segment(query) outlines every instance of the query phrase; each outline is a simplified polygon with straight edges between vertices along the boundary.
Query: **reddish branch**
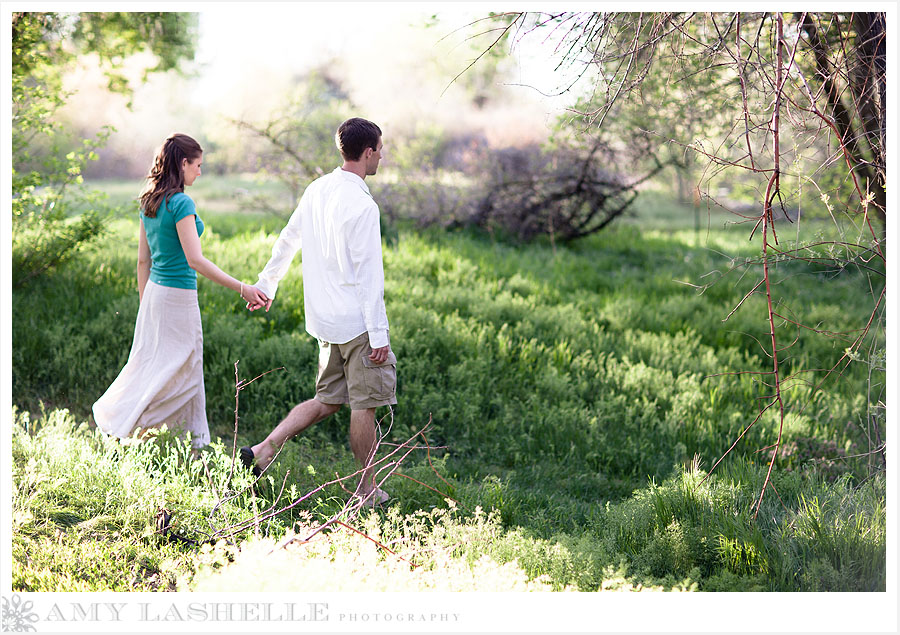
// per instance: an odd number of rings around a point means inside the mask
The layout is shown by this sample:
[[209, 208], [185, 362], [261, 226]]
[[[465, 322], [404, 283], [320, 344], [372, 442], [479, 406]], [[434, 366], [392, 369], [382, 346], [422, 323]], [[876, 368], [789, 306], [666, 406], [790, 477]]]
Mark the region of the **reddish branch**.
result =
[[[744, 101], [742, 106], [750, 167], [695, 148], [697, 152], [707, 156], [715, 163], [740, 167], [754, 173], [769, 173], [762, 210], [751, 233], [751, 238], [758, 228], [762, 228], [762, 257], [759, 263], [749, 259], [740, 265], [762, 264], [763, 277], [737, 304], [725, 319], [730, 318], [764, 283], [766, 296], [766, 310], [770, 333], [769, 354], [773, 370], [760, 373], [749, 372], [732, 374], [755, 374], [770, 377], [772, 381], [761, 381], [774, 390], [753, 421], [744, 429], [726, 452], [714, 464], [706, 478], [771, 407], [778, 406], [779, 428], [775, 444], [765, 449], [773, 448], [764, 483], [755, 504], [754, 518], [758, 514], [767, 488], [772, 487], [771, 476], [783, 437], [785, 414], [783, 391], [787, 381], [797, 381], [798, 372], [785, 377], [780, 366], [780, 353], [793, 345], [779, 346], [775, 328], [775, 320], [781, 320], [794, 326], [831, 337], [857, 335], [838, 361], [812, 390], [809, 403], [828, 378], [840, 367], [840, 375], [849, 365], [853, 356], [869, 334], [884, 300], [885, 290], [881, 291], [865, 327], [845, 335], [805, 325], [777, 310], [774, 302], [771, 264], [784, 257], [807, 262], [820, 262], [825, 258], [799, 256], [799, 250], [778, 250], [773, 204], [781, 195], [781, 176], [780, 117], [783, 108], [793, 106], [812, 113], [828, 126], [839, 146], [860, 201], [865, 220], [873, 240], [873, 247], [841, 242], [819, 243], [802, 248], [806, 249], [824, 244], [841, 246], [858, 253], [868, 250], [884, 263], [885, 257], [868, 212], [873, 196], [863, 190], [856, 176], [853, 153], [848, 145], [855, 141], [845, 133], [851, 128], [845, 110], [835, 109], [838, 114], [844, 113], [846, 121], [843, 125], [826, 116], [819, 108], [805, 77], [794, 62], [800, 43], [799, 37], [792, 48], [789, 63], [784, 62], [784, 32], [783, 15], [778, 12], [775, 16], [776, 33], [773, 113], [770, 120], [773, 149], [773, 169], [764, 170], [757, 167], [749, 137], [749, 115], [746, 105], [746, 89], [744, 85], [744, 66], [740, 52], [740, 15], [737, 20], [737, 55], [728, 51], [737, 69]], [[794, 71], [801, 81], [810, 105], [804, 108], [799, 106], [786, 94], [787, 69]], [[835, 94], [834, 74], [826, 74], [826, 87], [831, 105], [839, 101]], [[820, 72], [824, 66], [821, 41], [812, 43]], [[799, 21], [809, 30], [812, 21], [803, 13]], [[775, 244], [770, 244], [769, 231]], [[848, 260], [840, 266], [848, 264], [853, 260]]]
[[238, 412], [239, 408], [239, 395], [241, 390], [258, 379], [276, 370], [281, 370], [285, 367], [280, 367], [267, 371], [248, 381], [240, 379], [238, 369], [239, 359], [234, 362], [235, 376], [235, 407], [234, 411], [235, 415], [234, 424], [232, 453], [231, 458], [231, 466], [227, 482], [231, 482], [236, 459], [237, 441], [237, 437], [239, 418]]
[[770, 225], [775, 241], [774, 217], [770, 203], [779, 189], [780, 153], [780, 120], [781, 98], [784, 86], [782, 63], [783, 49], [783, 16], [779, 11], [776, 15], [777, 32], [776, 49], [776, 93], [773, 117], [774, 171], [767, 190], [763, 218], [763, 247], [765, 258], [763, 266], [772, 351], [771, 356], [773, 367], [773, 374], [775, 394], [775, 402], [778, 406], [779, 426], [777, 439], [756, 506], [754, 519], [759, 512], [766, 489], [770, 481], [771, 475], [781, 442], [784, 428], [785, 410], [781, 392], [781, 380], [779, 372], [779, 361], [775, 327], [775, 313], [772, 299], [768, 252], [769, 246], [767, 234]]
[[372, 542], [382, 549], [408, 563], [411, 567], [416, 568], [420, 566], [407, 560], [395, 552], [385, 545], [363, 532], [339, 520], [336, 520], [335, 524], [350, 530]]

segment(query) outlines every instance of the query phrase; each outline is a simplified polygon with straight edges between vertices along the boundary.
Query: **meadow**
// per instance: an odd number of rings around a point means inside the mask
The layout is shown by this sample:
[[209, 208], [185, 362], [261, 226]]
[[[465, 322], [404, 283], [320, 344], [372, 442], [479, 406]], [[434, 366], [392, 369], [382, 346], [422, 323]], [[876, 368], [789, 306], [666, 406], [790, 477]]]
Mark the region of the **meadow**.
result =
[[[881, 375], [862, 360], [814, 391], [847, 343], [782, 322], [778, 335], [794, 343], [784, 364], [793, 371], [807, 370], [809, 381], [790, 383], [783, 448], [758, 516], [753, 514], [779, 424], [774, 412], [765, 413], [710, 475], [710, 469], [757, 415], [766, 388], [753, 373], [767, 372], [770, 362], [759, 342], [767, 328], [762, 298], [753, 296], [729, 316], [757, 279], [742, 266], [760, 253], [746, 226], [732, 226], [727, 215], [703, 211], [697, 229], [694, 212], [653, 191], [641, 196], [633, 216], [580, 243], [515, 245], [472, 231], [417, 230], [400, 224], [384, 224], [385, 299], [398, 366], [398, 406], [378, 411], [385, 433], [381, 454], [413, 438], [422, 448], [410, 453], [385, 485], [393, 497], [388, 506], [347, 519], [304, 545], [296, 540], [273, 556], [269, 576], [254, 573], [259, 556], [333, 517], [349, 496], [338, 484], [322, 488], [281, 514], [269, 514], [355, 468], [345, 437], [350, 415], [346, 409], [290, 442], [259, 484], [233, 462], [233, 447], [258, 442], [295, 404], [312, 396], [318, 347], [305, 330], [299, 256], [268, 313], [248, 313], [235, 293], [200, 279], [208, 416], [215, 441], [197, 458], [169, 431], [144, 444], [128, 445], [106, 438], [92, 426], [90, 409], [127, 360], [138, 304], [135, 280], [137, 213], [128, 207], [134, 183], [94, 183], [123, 207], [100, 242], [63, 268], [13, 292], [13, 589], [26, 591], [265, 590], [355, 590], [375, 578], [392, 590], [502, 590], [883, 591], [885, 587], [886, 510], [884, 473], [872, 468], [870, 412], [876, 411]], [[265, 262], [284, 219], [242, 209], [243, 192], [258, 186], [246, 179], [206, 176], [191, 191], [205, 224], [203, 253], [231, 274], [251, 283]], [[835, 271], [786, 260], [777, 265], [778, 297], [822, 330], [839, 333], [859, 328], [884, 277], [850, 267]], [[828, 227], [805, 221], [786, 230], [812, 242]], [[157, 531], [156, 518], [163, 508], [173, 519], [168, 535]], [[236, 392], [236, 371], [243, 381], [264, 375]]]

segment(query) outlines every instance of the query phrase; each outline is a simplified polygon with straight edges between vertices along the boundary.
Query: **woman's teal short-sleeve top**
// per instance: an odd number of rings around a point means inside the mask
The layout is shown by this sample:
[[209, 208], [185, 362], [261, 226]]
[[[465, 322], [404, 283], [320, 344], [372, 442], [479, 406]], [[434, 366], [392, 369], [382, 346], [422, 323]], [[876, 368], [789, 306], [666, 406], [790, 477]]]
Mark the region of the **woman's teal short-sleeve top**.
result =
[[187, 216], [194, 215], [198, 236], [202, 235], [205, 226], [197, 213], [193, 200], [182, 192], [178, 192], [162, 203], [154, 217], [147, 217], [141, 210], [141, 218], [143, 222], [151, 254], [150, 280], [162, 286], [186, 289], [197, 289], [196, 273], [188, 264], [177, 233], [176, 223]]

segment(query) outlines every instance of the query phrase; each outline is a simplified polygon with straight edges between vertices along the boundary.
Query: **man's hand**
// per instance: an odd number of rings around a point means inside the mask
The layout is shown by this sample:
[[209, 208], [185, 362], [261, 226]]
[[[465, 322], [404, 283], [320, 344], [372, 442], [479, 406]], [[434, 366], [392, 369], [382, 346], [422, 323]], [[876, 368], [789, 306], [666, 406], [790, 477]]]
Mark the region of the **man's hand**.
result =
[[386, 346], [378, 348], [373, 349], [369, 357], [369, 358], [373, 363], [380, 364], [384, 363], [387, 359], [390, 351], [390, 345], [386, 345]]
[[253, 311], [264, 307], [267, 313], [273, 301], [260, 291], [254, 285], [249, 287], [245, 287], [244, 297], [247, 301], [246, 309]]

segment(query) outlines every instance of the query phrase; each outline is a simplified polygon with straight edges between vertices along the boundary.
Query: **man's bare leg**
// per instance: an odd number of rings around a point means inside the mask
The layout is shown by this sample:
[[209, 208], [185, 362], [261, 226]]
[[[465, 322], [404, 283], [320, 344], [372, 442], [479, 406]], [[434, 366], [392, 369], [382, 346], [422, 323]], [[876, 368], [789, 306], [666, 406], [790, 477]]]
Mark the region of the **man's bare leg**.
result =
[[[326, 418], [340, 409], [342, 405], [326, 404], [313, 398], [295, 406], [289, 413], [269, 434], [262, 442], [251, 447], [257, 466], [261, 470], [266, 468], [283, 445], [289, 440], [310, 426]], [[352, 416], [351, 418], [351, 432], [352, 430]]]
[[374, 470], [369, 465], [373, 457], [376, 438], [375, 425], [375, 408], [351, 410], [350, 427], [350, 446], [355, 457], [362, 467], [368, 468], [361, 475], [359, 493], [364, 497], [376, 487], [374, 479], [375, 475]]

